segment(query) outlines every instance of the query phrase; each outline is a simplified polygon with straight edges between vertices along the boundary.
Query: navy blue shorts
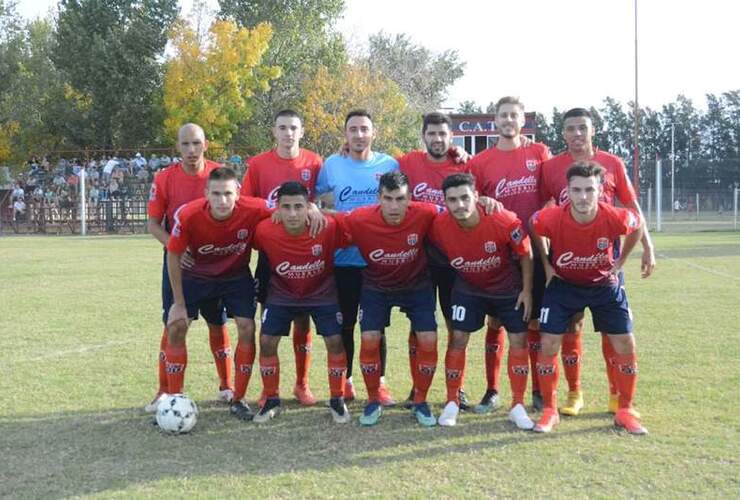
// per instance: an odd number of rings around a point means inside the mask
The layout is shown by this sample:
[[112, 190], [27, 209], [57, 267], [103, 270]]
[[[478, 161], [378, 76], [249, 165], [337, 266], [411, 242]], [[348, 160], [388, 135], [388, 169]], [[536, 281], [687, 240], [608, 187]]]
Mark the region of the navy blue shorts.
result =
[[453, 289], [451, 312], [453, 329], [465, 332], [475, 332], [484, 326], [486, 315], [494, 316], [503, 324], [509, 333], [522, 333], [528, 331], [527, 323], [522, 320], [523, 310], [515, 310], [517, 297], [506, 297], [496, 298], [467, 294]]
[[595, 287], [587, 287], [575, 285], [554, 277], [545, 291], [540, 312], [540, 330], [545, 333], [558, 334], [566, 333], [573, 315], [582, 312], [587, 307], [591, 310], [594, 328], [597, 332], [602, 332], [612, 334], [624, 334], [631, 333], [633, 329], [632, 316], [624, 287], [619, 285]]
[[436, 300], [433, 287], [429, 286], [414, 290], [405, 290], [390, 292], [386, 292], [363, 287], [361, 294], [359, 316], [361, 331], [380, 331], [390, 324], [390, 317], [392, 306], [398, 306], [411, 322], [412, 329], [417, 332], [436, 331], [437, 327], [435, 318]]
[[317, 333], [322, 336], [327, 337], [341, 334], [342, 326], [342, 315], [337, 304], [310, 306], [291, 306], [266, 303], [263, 308], [261, 324], [261, 334], [272, 336], [289, 336], [290, 324], [295, 318], [310, 315], [316, 327]]
[[[200, 304], [194, 315], [188, 314], [192, 319], [197, 319], [199, 311], [207, 323], [215, 325], [222, 325], [226, 323], [227, 317], [221, 300], [214, 300]], [[162, 320], [166, 326], [170, 308], [174, 304], [174, 299], [169, 278], [166, 262], [166, 257], [167, 253], [165, 252], [165, 258], [162, 275], [162, 301], [163, 313]]]
[[451, 296], [456, 274], [454, 269], [450, 267], [446, 267], [430, 265], [428, 267], [432, 283], [436, 291], [442, 312], [445, 319], [451, 320]]
[[539, 312], [544, 294], [546, 280], [546, 276], [542, 262], [539, 256], [537, 254], [534, 258], [533, 267], [533, 277], [532, 300], [532, 311], [530, 315], [532, 319], [537, 319], [539, 315]]
[[198, 280], [183, 277], [183, 291], [185, 298], [188, 315], [191, 319], [197, 318], [198, 311], [203, 311], [204, 306], [214, 303], [219, 304], [224, 308], [230, 317], [240, 317], [253, 319], [256, 311], [256, 302], [254, 281], [250, 275], [224, 279]]

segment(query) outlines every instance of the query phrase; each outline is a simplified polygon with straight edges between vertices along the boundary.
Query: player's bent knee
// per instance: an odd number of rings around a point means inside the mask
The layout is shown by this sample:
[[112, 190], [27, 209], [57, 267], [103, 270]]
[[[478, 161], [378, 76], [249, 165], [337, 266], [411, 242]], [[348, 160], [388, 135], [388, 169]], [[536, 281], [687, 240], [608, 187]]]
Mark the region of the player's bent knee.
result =
[[450, 344], [450, 349], [457, 350], [462, 350], [466, 349], [469, 340], [470, 332], [465, 332], [458, 330], [454, 330], [452, 338]]
[[240, 317], [234, 317], [240, 342], [254, 342], [255, 327], [255, 323], [253, 319]]
[[333, 336], [324, 337], [324, 341], [327, 349], [327, 352], [334, 355], [337, 354], [342, 354], [344, 351], [344, 345], [342, 339], [340, 335], [331, 335]]
[[188, 322], [184, 320], [177, 320], [167, 325], [168, 341], [170, 345], [180, 345], [184, 343], [188, 329]]
[[616, 353], [621, 355], [635, 353], [636, 347], [634, 336], [632, 333], [626, 333], [624, 334], [607, 334], [610, 342]]
[[487, 326], [493, 329], [497, 329], [502, 326], [502, 324], [500, 320], [496, 317], [492, 316], [487, 316]]
[[260, 337], [260, 354], [264, 356], [269, 357], [277, 355], [278, 346], [281, 338], [280, 336], [262, 335]]
[[541, 333], [541, 351], [544, 355], [549, 356], [556, 356], [560, 348], [562, 341], [562, 335], [553, 334], [545, 333]]
[[420, 349], [428, 351], [432, 350], [436, 347], [437, 343], [437, 332], [433, 331], [428, 331], [424, 332], [417, 332], [417, 342]]
[[527, 340], [527, 332], [521, 332], [513, 333], [509, 332], [508, 337], [511, 348], [520, 349], [525, 349], [528, 347]]

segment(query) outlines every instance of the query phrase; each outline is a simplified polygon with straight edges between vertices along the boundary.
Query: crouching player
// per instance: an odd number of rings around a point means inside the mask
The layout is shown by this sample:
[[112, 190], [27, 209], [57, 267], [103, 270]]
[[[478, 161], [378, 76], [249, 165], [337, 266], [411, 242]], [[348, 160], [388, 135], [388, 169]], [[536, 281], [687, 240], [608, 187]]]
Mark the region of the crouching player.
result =
[[[457, 274], [451, 297], [453, 336], [448, 348], [445, 361], [447, 394], [447, 403], [439, 418], [439, 425], [455, 426], [459, 410], [458, 390], [464, 374], [466, 359], [466, 349], [471, 332], [479, 330], [484, 324], [486, 314], [500, 318], [508, 333], [510, 344], [508, 362], [508, 370], [512, 393], [512, 401], [509, 418], [520, 429], [531, 430], [534, 424], [527, 414], [524, 404], [529, 368], [527, 341], [527, 328], [531, 307], [533, 263], [530, 241], [519, 220], [513, 212], [504, 210], [488, 215], [477, 206], [478, 195], [475, 189], [475, 179], [469, 174], [454, 174], [444, 180], [442, 187], [448, 212], [437, 217], [430, 232], [429, 241], [444, 254]], [[518, 261], [512, 258], [512, 254], [518, 256]]]
[[[543, 257], [547, 283], [539, 318], [542, 332], [542, 349], [538, 357], [537, 370], [544, 401], [543, 415], [533, 430], [540, 432], [550, 432], [559, 421], [556, 398], [558, 378], [557, 354], [571, 317], [588, 307], [591, 311], [595, 330], [606, 334], [616, 354], [616, 382], [619, 395], [619, 407], [615, 416], [615, 424], [633, 434], [648, 434], [631, 406], [636, 389], [637, 365], [631, 315], [625, 291], [619, 283], [618, 274], [642, 234], [640, 216], [631, 210], [615, 207], [599, 201], [605, 169], [595, 162], [581, 161], [570, 167], [567, 172], [569, 204], [543, 209], [535, 214], [532, 221], [535, 243], [543, 256], [547, 256], [546, 246], [549, 241], [549, 258]], [[613, 242], [622, 235], [627, 235], [619, 258], [614, 261]]]
[[344, 232], [336, 221], [327, 218], [327, 227], [313, 238], [305, 224], [309, 206], [309, 192], [300, 182], [290, 181], [282, 184], [277, 191], [277, 203], [281, 224], [266, 220], [257, 226], [255, 246], [265, 253], [270, 264], [270, 276], [260, 333], [260, 365], [265, 402], [254, 418], [255, 423], [265, 422], [278, 415], [281, 409], [279, 394], [280, 365], [278, 355], [278, 347], [281, 337], [288, 335], [291, 322], [298, 318], [312, 316], [319, 335], [323, 337], [328, 352], [327, 363], [330, 392], [330, 410], [333, 420], [338, 423], [349, 423], [350, 416], [343, 397], [347, 368], [347, 360], [341, 336], [342, 323], [333, 271], [335, 250], [350, 244]]
[[[185, 205], [175, 213], [175, 224], [168, 242], [167, 265], [174, 298], [167, 320], [168, 342], [165, 354], [168, 386], [171, 393], [182, 393], [187, 362], [186, 336], [190, 322], [196, 315], [200, 304], [216, 301], [223, 303], [228, 314], [235, 319], [239, 338], [235, 356], [235, 390], [230, 412], [243, 419], [249, 419], [252, 415], [243, 399], [245, 394], [254, 357], [255, 305], [254, 281], [248, 266], [255, 230], [259, 221], [271, 216], [265, 200], [239, 196], [239, 187], [236, 175], [232, 169], [221, 167], [209, 173], [205, 199], [201, 198]], [[189, 249], [194, 262], [188, 269], [181, 269], [182, 254]]]
[[430, 204], [411, 202], [407, 176], [396, 170], [381, 175], [379, 183], [379, 205], [358, 208], [346, 215], [337, 214], [368, 266], [363, 269], [363, 284], [361, 292], [359, 317], [361, 329], [360, 364], [368, 394], [368, 402], [360, 419], [361, 425], [375, 425], [383, 413], [379, 393], [380, 383], [380, 350], [381, 330], [389, 324], [392, 306], [399, 306], [409, 319], [417, 338], [417, 362], [412, 413], [422, 426], [434, 426], [437, 422], [425, 400], [435, 372], [437, 360], [437, 327], [435, 317], [436, 299], [427, 268], [427, 259], [423, 244], [428, 231], [438, 211], [437, 207]]

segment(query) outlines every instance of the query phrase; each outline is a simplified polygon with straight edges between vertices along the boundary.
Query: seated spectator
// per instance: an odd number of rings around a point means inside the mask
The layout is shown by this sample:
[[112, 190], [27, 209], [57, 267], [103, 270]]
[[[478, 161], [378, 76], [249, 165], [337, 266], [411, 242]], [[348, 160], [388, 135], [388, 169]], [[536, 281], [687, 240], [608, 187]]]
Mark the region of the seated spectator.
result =
[[15, 183], [12, 191], [11, 198], [12, 201], [19, 200], [17, 199], [23, 200], [25, 196], [25, 192], [23, 188], [20, 183]]

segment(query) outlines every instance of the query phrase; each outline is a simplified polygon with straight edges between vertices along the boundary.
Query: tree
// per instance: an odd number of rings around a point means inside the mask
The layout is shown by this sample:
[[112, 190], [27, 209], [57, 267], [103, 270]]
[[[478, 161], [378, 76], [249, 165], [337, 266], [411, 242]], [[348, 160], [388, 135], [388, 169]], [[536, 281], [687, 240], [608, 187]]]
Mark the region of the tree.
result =
[[447, 96], [447, 91], [464, 73], [465, 63], [459, 60], [459, 53], [454, 50], [447, 50], [441, 53], [435, 53], [424, 47], [416, 44], [405, 34], [388, 35], [382, 32], [370, 36], [368, 52], [365, 60], [370, 71], [382, 73], [397, 84], [406, 97], [409, 106], [424, 114], [439, 108]]
[[469, 100], [465, 100], [460, 103], [456, 112], [462, 114], [471, 114], [482, 113], [482, 109], [480, 105], [478, 105], [475, 101]]
[[172, 43], [177, 55], [168, 62], [164, 85], [165, 129], [169, 137], [174, 138], [181, 125], [187, 122], [195, 122], [203, 126], [210, 141], [217, 145], [227, 145], [240, 125], [250, 117], [254, 109], [254, 96], [269, 89], [269, 82], [280, 75], [279, 68], [263, 65], [262, 60], [272, 35], [272, 27], [264, 22], [253, 29], [239, 28], [233, 21], [215, 21], [210, 30], [210, 40], [206, 47], [199, 46], [197, 32], [181, 20], [173, 31]]
[[362, 108], [367, 109], [373, 117], [373, 123], [378, 135], [374, 143], [374, 149], [395, 154], [418, 147], [421, 116], [410, 109], [405, 97], [396, 83], [381, 74], [369, 70], [366, 66], [355, 64], [346, 64], [337, 71], [331, 71], [324, 67], [319, 68], [314, 78], [305, 82], [305, 101], [298, 107], [304, 117], [304, 126], [306, 130], [304, 139], [307, 146], [325, 155], [337, 152], [344, 142], [344, 118], [351, 109]]

